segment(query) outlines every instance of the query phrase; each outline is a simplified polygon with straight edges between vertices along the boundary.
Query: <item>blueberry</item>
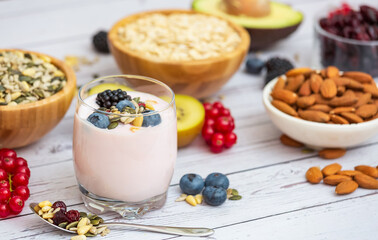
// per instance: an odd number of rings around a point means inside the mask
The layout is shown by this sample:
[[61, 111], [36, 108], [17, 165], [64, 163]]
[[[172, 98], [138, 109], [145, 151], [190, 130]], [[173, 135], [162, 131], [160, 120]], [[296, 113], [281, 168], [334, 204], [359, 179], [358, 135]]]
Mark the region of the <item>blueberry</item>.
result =
[[93, 113], [86, 119], [90, 122], [97, 127], [100, 128], [104, 129], [108, 127], [110, 123], [109, 117], [103, 114], [97, 113]]
[[257, 58], [248, 58], [248, 60], [246, 62], [246, 69], [248, 73], [255, 74], [260, 74], [261, 71], [265, 65], [265, 63], [261, 60]]
[[194, 195], [200, 193], [204, 187], [204, 182], [201, 176], [194, 174], [190, 173], [192, 174], [185, 174], [180, 180], [180, 184], [179, 184], [182, 191], [187, 194]]
[[225, 189], [220, 187], [210, 186], [206, 186], [202, 194], [204, 199], [206, 203], [212, 206], [218, 206], [222, 204], [226, 201], [227, 197], [227, 193]]
[[135, 109], [135, 108], [134, 104], [130, 101], [126, 100], [123, 100], [121, 101], [116, 104], [116, 108], [120, 111], [122, 112], [125, 107], [129, 107], [133, 109]]
[[[161, 119], [160, 114], [153, 114], [155, 115], [145, 116], [144, 116], [143, 120], [142, 127], [147, 127], [152, 126], [152, 127], [157, 125], [161, 123]], [[143, 113], [154, 112], [156, 111], [147, 110]]]
[[211, 186], [219, 187], [225, 189], [225, 190], [228, 189], [229, 185], [229, 182], [228, 177], [221, 173], [211, 173], [206, 177], [205, 184], [206, 187]]

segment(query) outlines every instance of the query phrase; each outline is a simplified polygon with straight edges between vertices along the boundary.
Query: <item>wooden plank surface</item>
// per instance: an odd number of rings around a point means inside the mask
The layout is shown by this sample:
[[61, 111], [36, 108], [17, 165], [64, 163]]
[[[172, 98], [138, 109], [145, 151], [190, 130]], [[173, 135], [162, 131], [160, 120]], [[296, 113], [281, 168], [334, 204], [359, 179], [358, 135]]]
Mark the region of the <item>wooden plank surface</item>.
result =
[[[280, 133], [269, 120], [262, 105], [262, 97], [263, 77], [245, 74], [243, 65], [229, 82], [213, 99], [222, 95], [224, 104], [231, 109], [237, 125], [238, 144], [230, 150], [218, 155], [211, 154], [200, 137], [189, 147], [179, 150], [175, 171], [171, 184], [166, 205], [160, 210], [152, 212], [133, 222], [145, 224], [212, 227], [216, 229], [215, 235], [207, 239], [373, 239], [378, 232], [376, 225], [378, 219], [377, 210], [378, 191], [359, 189], [354, 194], [343, 196], [335, 196], [333, 187], [322, 185], [311, 185], [305, 182], [304, 173], [311, 166], [324, 166], [332, 162], [340, 162], [347, 170], [358, 164], [378, 165], [378, 135], [360, 146], [349, 150], [345, 157], [336, 161], [326, 161], [317, 157], [315, 153], [304, 154], [299, 150], [282, 146], [278, 140]], [[90, 46], [90, 36], [100, 29], [109, 29], [114, 22], [124, 16], [136, 12], [159, 8], [186, 8], [191, 5], [189, 0], [166, 0], [162, 1], [150, 0], [53, 0], [15, 0], [13, 1], [0, 1], [0, 29], [3, 33], [0, 39], [0, 46], [4, 48], [11, 47], [23, 48], [47, 53], [62, 59], [67, 55], [85, 56], [90, 59], [100, 58], [98, 62], [90, 66], [82, 67], [77, 74], [79, 85], [92, 79], [93, 74], [107, 75], [120, 73], [110, 55], [97, 55]], [[32, 195], [28, 202], [36, 202], [47, 199], [64, 201], [71, 207], [84, 210], [74, 174], [72, 160], [72, 137], [74, 102], [58, 126], [40, 141], [30, 146], [18, 150], [19, 155], [28, 159], [32, 174], [29, 185]], [[189, 172], [196, 172], [203, 176], [216, 171], [223, 172], [229, 176], [232, 187], [237, 188], [243, 197], [241, 201], [229, 201], [219, 207], [202, 206], [192, 207], [184, 203], [173, 202], [180, 193], [177, 183], [182, 175]], [[286, 2], [305, 13], [305, 21], [292, 36], [266, 51], [259, 53], [260, 57], [264, 59], [278, 55], [294, 60], [297, 66], [311, 66], [312, 28], [314, 14], [329, 5], [329, 1], [311, 1], [287, 0]], [[49, 227], [41, 227], [41, 222], [32, 215], [26, 207], [20, 215], [7, 219], [0, 219], [0, 239], [69, 239], [70, 235], [55, 230]], [[180, 237], [136, 231], [114, 230], [105, 239], [192, 239]], [[106, 214], [103, 218], [121, 221], [116, 214]], [[21, 26], [23, 31], [14, 31]]]

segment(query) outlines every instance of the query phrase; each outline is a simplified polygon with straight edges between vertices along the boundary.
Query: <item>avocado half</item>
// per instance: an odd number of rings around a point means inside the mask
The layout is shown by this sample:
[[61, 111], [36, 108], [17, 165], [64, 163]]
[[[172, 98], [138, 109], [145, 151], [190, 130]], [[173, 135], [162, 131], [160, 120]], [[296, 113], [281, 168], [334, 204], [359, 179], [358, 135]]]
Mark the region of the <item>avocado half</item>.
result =
[[271, 7], [271, 11], [269, 15], [262, 17], [252, 17], [241, 15], [238, 16], [229, 14], [221, 8], [222, 0], [194, 0], [192, 6], [193, 10], [220, 16], [224, 17], [245, 28], [249, 33], [251, 37], [251, 41], [250, 50], [258, 50], [266, 48], [278, 41], [288, 36], [296, 30], [302, 21], [303, 17], [302, 13], [294, 10], [288, 5], [275, 2], [270, 2]]

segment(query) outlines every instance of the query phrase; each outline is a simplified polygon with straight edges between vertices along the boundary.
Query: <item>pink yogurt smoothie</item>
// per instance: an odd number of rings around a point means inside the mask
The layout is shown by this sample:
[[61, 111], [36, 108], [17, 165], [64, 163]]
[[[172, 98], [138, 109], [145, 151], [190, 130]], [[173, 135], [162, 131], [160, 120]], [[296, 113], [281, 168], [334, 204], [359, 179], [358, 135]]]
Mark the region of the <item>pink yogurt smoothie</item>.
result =
[[[73, 144], [74, 164], [77, 180], [88, 191], [101, 197], [133, 203], [140, 202], [165, 193], [169, 186], [173, 173], [177, 152], [177, 137], [176, 114], [173, 106], [159, 113], [161, 117], [161, 124], [151, 127], [142, 127], [133, 133], [130, 129], [133, 125], [119, 123], [118, 127], [111, 130], [98, 128], [85, 119], [94, 111], [82, 104], [75, 114]], [[141, 101], [154, 100], [158, 103], [154, 105], [156, 111], [167, 108], [169, 104], [156, 96], [140, 92], [134, 92], [129, 93], [133, 97], [140, 97]], [[96, 94], [84, 99], [85, 103], [95, 108], [99, 107], [95, 102]]]

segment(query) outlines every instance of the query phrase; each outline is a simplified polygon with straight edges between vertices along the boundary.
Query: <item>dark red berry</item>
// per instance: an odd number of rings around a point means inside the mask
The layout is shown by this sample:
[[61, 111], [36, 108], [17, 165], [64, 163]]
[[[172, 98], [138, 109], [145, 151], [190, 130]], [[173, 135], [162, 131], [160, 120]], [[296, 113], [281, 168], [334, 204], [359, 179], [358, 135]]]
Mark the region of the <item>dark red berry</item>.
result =
[[6, 180], [0, 180], [0, 188], [8, 188], [9, 190], [10, 186], [10, 185], [8, 181]]
[[203, 103], [203, 104], [205, 111], [211, 110], [212, 108], [212, 104], [207, 102]]
[[27, 186], [29, 182], [29, 179], [27, 175], [23, 173], [18, 173], [12, 177], [12, 182], [15, 187], [22, 186]]
[[222, 103], [218, 101], [217, 101], [213, 103], [213, 108], [217, 108], [218, 110], [222, 110], [224, 107]]
[[65, 203], [62, 201], [56, 201], [52, 206], [52, 208], [56, 209], [57, 208], [61, 208], [59, 209], [65, 213], [67, 208]]
[[209, 118], [215, 119], [219, 116], [220, 112], [221, 111], [217, 108], [213, 108], [207, 112], [206, 113], [206, 117]]
[[19, 168], [18, 166], [14, 172], [15, 174], [19, 173], [23, 173], [27, 175], [29, 179], [30, 177], [30, 169], [26, 166], [19, 166]]
[[9, 216], [10, 212], [10, 209], [8, 204], [6, 203], [0, 203], [0, 218], [4, 218], [8, 216]]
[[3, 148], [4, 149], [0, 149], [0, 156], [7, 157], [11, 157], [16, 158], [17, 156], [16, 152], [15, 151], [11, 149]]
[[220, 116], [231, 116], [230, 110], [227, 108], [223, 108], [220, 112]]
[[28, 164], [27, 161], [23, 158], [21, 157], [17, 157], [15, 160], [15, 164], [17, 167], [22, 166], [26, 166], [27, 168]]
[[80, 217], [80, 213], [76, 210], [68, 210], [70, 211], [66, 212], [66, 217], [68, 218], [69, 222], [71, 222], [78, 221]]
[[59, 225], [61, 223], [65, 222], [69, 222], [69, 220], [65, 214], [66, 213], [61, 210], [55, 213], [53, 218], [53, 222], [55, 225]]
[[20, 196], [15, 196], [11, 197], [11, 198], [9, 202], [9, 206], [12, 212], [16, 214], [20, 213], [22, 210], [24, 206], [24, 202]]
[[232, 133], [228, 133], [224, 135], [225, 141], [224, 140], [224, 145], [226, 148], [230, 148], [235, 144], [236, 144], [237, 139], [237, 135], [235, 133], [231, 132]]
[[205, 120], [204, 126], [207, 127], [213, 127], [215, 123], [215, 120], [210, 118], [209, 118]]
[[202, 131], [202, 136], [207, 143], [210, 143], [212, 136], [215, 132], [213, 128], [210, 126], [205, 126]]
[[218, 147], [223, 147], [224, 145], [224, 135], [221, 133], [214, 133], [211, 139], [211, 146]]
[[9, 173], [13, 173], [15, 169], [16, 165], [15, 164], [15, 158], [11, 157], [4, 157], [3, 160], [3, 168]]
[[11, 192], [9, 188], [0, 188], [0, 203], [7, 202], [11, 196]]
[[218, 117], [215, 123], [215, 128], [216, 132], [225, 133], [227, 133], [231, 131], [231, 119], [228, 117]]
[[25, 202], [30, 196], [30, 192], [27, 186], [19, 186], [17, 187], [16, 187], [12, 193], [13, 196], [20, 196]]
[[0, 180], [8, 180], [8, 176], [7, 172], [3, 169], [0, 169]]

